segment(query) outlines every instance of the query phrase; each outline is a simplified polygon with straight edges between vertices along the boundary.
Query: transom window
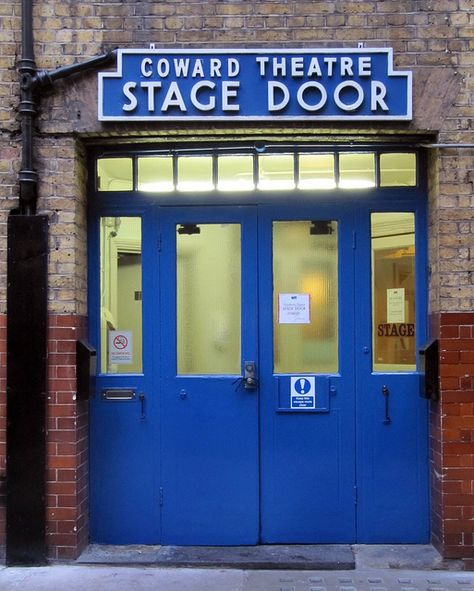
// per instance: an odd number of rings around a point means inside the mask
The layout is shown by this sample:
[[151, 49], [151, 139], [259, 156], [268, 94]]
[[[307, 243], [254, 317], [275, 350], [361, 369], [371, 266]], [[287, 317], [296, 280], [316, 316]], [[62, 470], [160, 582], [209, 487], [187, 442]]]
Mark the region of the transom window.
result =
[[192, 153], [181, 152], [126, 156], [117, 155], [97, 158], [96, 187], [99, 192], [137, 191], [150, 193], [191, 192], [236, 192], [293, 190], [308, 191], [325, 191], [333, 189], [361, 190], [379, 187], [413, 187], [417, 185], [417, 156], [415, 152], [381, 151], [335, 151], [317, 152], [293, 150], [286, 152], [273, 152], [265, 150], [261, 153], [238, 152], [234, 153]]

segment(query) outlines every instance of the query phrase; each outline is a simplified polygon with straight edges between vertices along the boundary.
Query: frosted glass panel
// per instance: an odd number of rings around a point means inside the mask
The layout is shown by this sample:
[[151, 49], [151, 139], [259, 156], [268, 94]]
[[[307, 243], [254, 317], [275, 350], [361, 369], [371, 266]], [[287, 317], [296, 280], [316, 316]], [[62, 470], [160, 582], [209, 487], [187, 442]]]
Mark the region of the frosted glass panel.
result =
[[372, 249], [372, 295], [373, 317], [373, 372], [387, 372], [414, 371], [416, 367], [416, 330], [415, 307], [415, 246], [414, 213], [373, 213], [371, 217]]
[[142, 274], [141, 251], [141, 219], [137, 217], [101, 217], [100, 222], [100, 295], [101, 349], [101, 373], [142, 373]]
[[189, 191], [193, 192], [200, 191], [209, 191], [214, 189], [213, 176], [213, 160], [212, 156], [184, 156], [177, 159], [178, 180], [177, 187], [178, 191]]
[[335, 177], [334, 154], [299, 154], [299, 172], [298, 189], [313, 189], [317, 190], [328, 189], [332, 189], [336, 187]]
[[380, 186], [416, 186], [416, 153], [384, 153], [380, 155]]
[[375, 153], [341, 153], [339, 156], [339, 172], [340, 176], [339, 183], [339, 187], [347, 189], [358, 189], [371, 188], [376, 186], [375, 179]]
[[121, 191], [133, 189], [133, 163], [132, 158], [102, 158], [97, 160], [97, 189], [100, 191]]
[[274, 372], [295, 374], [302, 373], [333, 373], [338, 371], [338, 282], [337, 259], [337, 223], [333, 221], [290, 221], [273, 223], [274, 339]]
[[255, 189], [253, 167], [253, 157], [250, 155], [229, 155], [218, 157], [218, 189], [222, 191], [248, 191]]
[[241, 374], [241, 265], [240, 224], [188, 224], [177, 226], [177, 344], [178, 374]]
[[170, 156], [159, 156], [155, 157], [142, 157], [138, 158], [138, 190], [150, 192], [166, 192], [174, 190], [173, 175], [173, 158]]
[[258, 188], [264, 190], [282, 190], [295, 188], [294, 169], [294, 158], [293, 154], [270, 154], [268, 155], [259, 155], [258, 160], [259, 175]]

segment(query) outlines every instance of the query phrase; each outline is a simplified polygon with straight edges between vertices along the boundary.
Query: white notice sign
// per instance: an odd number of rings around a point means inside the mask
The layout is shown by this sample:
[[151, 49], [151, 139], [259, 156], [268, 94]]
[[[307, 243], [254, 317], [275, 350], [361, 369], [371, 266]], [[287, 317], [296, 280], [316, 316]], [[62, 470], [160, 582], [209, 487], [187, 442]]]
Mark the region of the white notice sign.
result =
[[125, 365], [132, 364], [132, 331], [125, 331], [109, 330], [109, 365], [115, 364], [120, 365]]
[[387, 289], [387, 323], [405, 323], [405, 288], [396, 288], [394, 289]]
[[310, 324], [310, 294], [279, 294], [279, 324]]

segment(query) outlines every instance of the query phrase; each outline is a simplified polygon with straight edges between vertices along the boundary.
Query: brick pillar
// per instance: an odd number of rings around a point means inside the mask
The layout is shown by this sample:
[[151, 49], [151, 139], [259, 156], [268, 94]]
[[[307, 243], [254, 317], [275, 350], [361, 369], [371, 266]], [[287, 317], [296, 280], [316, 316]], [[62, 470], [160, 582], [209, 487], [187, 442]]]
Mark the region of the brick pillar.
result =
[[0, 318], [0, 557], [2, 560], [5, 556], [6, 513], [6, 479], [5, 481], [6, 473], [6, 315], [1, 313]]
[[431, 440], [433, 485], [432, 490], [432, 526], [433, 542], [445, 558], [474, 558], [474, 312], [467, 313], [440, 313], [434, 323], [439, 324], [440, 352], [440, 380], [441, 392], [439, 402], [431, 404]]
[[76, 340], [85, 336], [86, 330], [86, 318], [75, 315], [50, 315], [49, 324], [49, 386], [48, 409], [48, 446], [47, 513], [49, 558], [56, 560], [68, 560], [76, 558], [88, 541], [88, 402], [76, 400]]

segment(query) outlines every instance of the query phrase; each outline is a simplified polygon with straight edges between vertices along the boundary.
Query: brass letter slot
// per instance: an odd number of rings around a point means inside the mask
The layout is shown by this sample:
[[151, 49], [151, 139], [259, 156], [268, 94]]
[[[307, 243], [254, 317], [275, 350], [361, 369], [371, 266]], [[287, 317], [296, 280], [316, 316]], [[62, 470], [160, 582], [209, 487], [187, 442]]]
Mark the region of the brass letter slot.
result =
[[102, 400], [121, 401], [129, 401], [135, 399], [136, 395], [135, 390], [131, 389], [106, 389], [102, 391]]

